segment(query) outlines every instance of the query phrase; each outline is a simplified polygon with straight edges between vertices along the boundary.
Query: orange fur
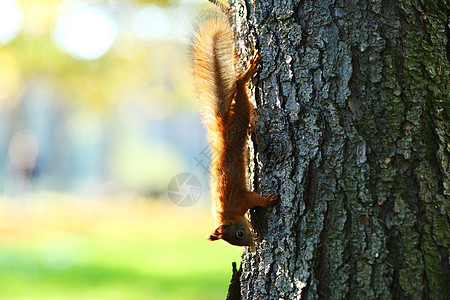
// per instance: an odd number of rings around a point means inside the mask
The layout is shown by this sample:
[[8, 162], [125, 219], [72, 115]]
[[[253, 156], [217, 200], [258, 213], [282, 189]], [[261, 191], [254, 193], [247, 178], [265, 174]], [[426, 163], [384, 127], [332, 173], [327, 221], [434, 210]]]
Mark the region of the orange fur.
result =
[[[193, 43], [194, 69], [194, 74], [199, 104], [203, 120], [208, 132], [208, 138], [213, 153], [211, 171], [211, 194], [214, 213], [219, 226], [210, 237], [210, 240], [224, 239], [235, 245], [249, 245], [250, 237], [249, 223], [244, 216], [248, 209], [255, 206], [264, 206], [277, 202], [277, 195], [271, 195], [265, 198], [256, 193], [249, 191], [246, 182], [246, 173], [247, 163], [245, 154], [252, 107], [247, 94], [246, 85], [258, 69], [259, 57], [257, 52], [251, 60], [247, 70], [239, 75], [236, 69], [237, 59], [232, 29], [226, 19], [214, 18], [205, 22], [199, 29]], [[231, 233], [241, 235], [236, 231], [245, 231], [245, 237], [241, 240], [233, 236], [227, 236]]]

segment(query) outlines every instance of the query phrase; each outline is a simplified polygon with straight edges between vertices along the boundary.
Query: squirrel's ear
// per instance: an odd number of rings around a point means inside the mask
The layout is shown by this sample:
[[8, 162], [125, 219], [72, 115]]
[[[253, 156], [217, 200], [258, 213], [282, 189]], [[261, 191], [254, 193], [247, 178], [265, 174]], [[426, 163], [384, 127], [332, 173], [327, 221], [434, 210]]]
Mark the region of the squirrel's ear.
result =
[[213, 241], [215, 241], [221, 239], [223, 235], [223, 225], [221, 225], [217, 227], [213, 233], [209, 236], [208, 240]]

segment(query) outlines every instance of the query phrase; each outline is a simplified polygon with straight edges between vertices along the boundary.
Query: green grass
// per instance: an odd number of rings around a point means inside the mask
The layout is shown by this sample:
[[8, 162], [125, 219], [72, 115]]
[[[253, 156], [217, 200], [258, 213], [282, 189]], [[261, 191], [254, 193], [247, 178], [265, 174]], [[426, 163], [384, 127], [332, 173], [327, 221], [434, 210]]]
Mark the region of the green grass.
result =
[[158, 206], [145, 203], [131, 204], [74, 205], [63, 200], [62, 204], [48, 203], [31, 207], [29, 212], [17, 217], [17, 207], [13, 211], [3, 208], [3, 216], [0, 212], [0, 299], [6, 299], [155, 299], [224, 299], [231, 276], [231, 262], [239, 260], [242, 250], [230, 246], [222, 242], [213, 243], [206, 241], [205, 236], [212, 228], [209, 213], [194, 211], [184, 211], [179, 208]]

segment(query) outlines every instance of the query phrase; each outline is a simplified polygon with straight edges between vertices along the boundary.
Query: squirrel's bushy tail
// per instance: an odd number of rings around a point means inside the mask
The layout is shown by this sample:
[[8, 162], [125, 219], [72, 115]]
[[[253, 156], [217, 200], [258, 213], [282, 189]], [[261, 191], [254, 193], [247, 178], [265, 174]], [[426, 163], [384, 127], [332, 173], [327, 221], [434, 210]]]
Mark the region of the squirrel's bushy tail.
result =
[[235, 46], [232, 30], [227, 20], [218, 16], [205, 22], [199, 28], [193, 42], [194, 74], [199, 105], [204, 122], [209, 132], [209, 137], [212, 147], [219, 147], [218, 142], [223, 139], [216, 135], [224, 132], [223, 127], [229, 115], [230, 106], [234, 96], [236, 74], [235, 65], [236, 61]]

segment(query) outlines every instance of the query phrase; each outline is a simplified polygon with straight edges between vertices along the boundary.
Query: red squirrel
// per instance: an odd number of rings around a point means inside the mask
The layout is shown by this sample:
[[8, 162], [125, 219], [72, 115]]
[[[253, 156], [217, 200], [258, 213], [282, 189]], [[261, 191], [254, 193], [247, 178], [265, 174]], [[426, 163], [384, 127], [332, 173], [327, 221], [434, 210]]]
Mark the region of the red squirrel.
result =
[[[216, 15], [203, 23], [198, 29], [193, 42], [194, 76], [198, 101], [203, 121], [207, 129], [209, 141], [213, 155], [210, 180], [212, 204], [213, 210], [218, 226], [208, 238], [212, 241], [222, 239], [233, 245], [240, 246], [252, 246], [254, 241], [249, 222], [245, 215], [250, 208], [257, 206], [267, 206], [278, 202], [278, 194], [264, 197], [255, 192], [250, 191], [246, 183], [246, 175], [247, 163], [246, 154], [247, 142], [252, 106], [247, 94], [247, 84], [257, 71], [260, 58], [257, 51], [250, 60], [247, 69], [242, 72], [238, 72], [234, 35], [229, 21]], [[223, 5], [218, 7], [223, 11], [227, 9]]]

